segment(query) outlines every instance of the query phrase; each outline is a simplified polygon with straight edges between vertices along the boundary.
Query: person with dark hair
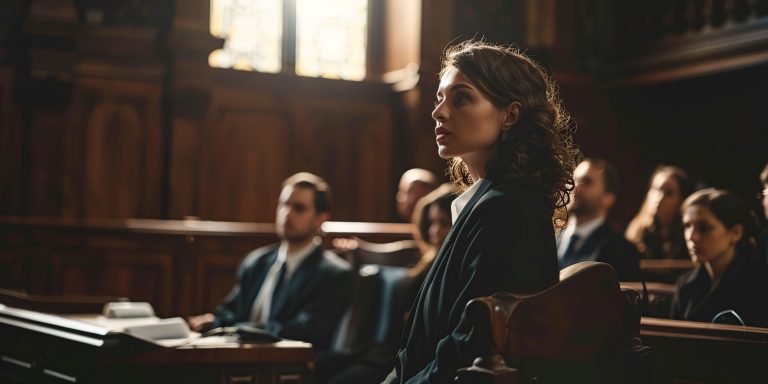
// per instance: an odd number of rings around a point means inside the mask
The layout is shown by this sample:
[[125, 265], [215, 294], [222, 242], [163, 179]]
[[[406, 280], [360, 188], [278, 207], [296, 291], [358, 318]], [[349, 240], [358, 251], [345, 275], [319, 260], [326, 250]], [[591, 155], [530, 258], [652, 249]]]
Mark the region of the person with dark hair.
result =
[[684, 200], [693, 191], [693, 184], [689, 176], [683, 169], [673, 166], [659, 166], [652, 175], [646, 197], [639, 211], [629, 224], [625, 233], [626, 238], [638, 248], [642, 258], [653, 259], [685, 259], [689, 257], [684, 239], [680, 214], [680, 208]]
[[614, 166], [604, 159], [590, 158], [581, 162], [574, 171], [575, 187], [570, 207], [571, 216], [566, 227], [561, 233], [558, 239], [558, 261], [561, 269], [573, 264], [584, 261], [595, 261], [607, 263], [615, 269], [620, 281], [635, 281], [639, 279], [639, 254], [636, 248], [619, 233], [613, 229], [607, 220], [608, 213], [614, 204], [619, 193], [619, 175]]
[[283, 184], [276, 212], [276, 233], [282, 242], [254, 250], [246, 255], [238, 271], [238, 282], [228, 296], [224, 298], [214, 312], [188, 318], [189, 326], [196, 331], [205, 331], [215, 327], [245, 325], [254, 326], [284, 338], [309, 342], [319, 349], [328, 348], [339, 321], [349, 303], [353, 281], [353, 274], [348, 263], [333, 253], [324, 250], [318, 234], [322, 224], [330, 218], [331, 190], [324, 180], [313, 174], [302, 172], [289, 177]]
[[[760, 175], [761, 189], [758, 196], [762, 206], [766, 221], [768, 221], [768, 165], [767, 163]], [[762, 230], [758, 238], [756, 254], [758, 258], [768, 263], [768, 224]]]
[[572, 173], [579, 152], [573, 144], [569, 117], [561, 107], [554, 84], [540, 66], [515, 49], [470, 40], [448, 48], [444, 57], [433, 113], [438, 154], [449, 161], [449, 173], [463, 193], [452, 202], [452, 227], [432, 264], [418, 293], [405, 327], [394, 369], [384, 383], [450, 383], [459, 368], [472, 365], [473, 359], [491, 347], [471, 337], [471, 328], [463, 318], [464, 307], [470, 299], [503, 291], [525, 294], [538, 292], [559, 282], [554, 227], [565, 221], [565, 210], [573, 184]]
[[682, 207], [682, 218], [686, 242], [691, 258], [697, 265], [695, 269], [679, 277], [672, 307], [672, 318], [686, 320], [708, 322], [721, 322], [753, 326], [768, 326], [768, 307], [764, 301], [768, 290], [768, 266], [763, 262], [752, 257], [754, 252], [753, 239], [756, 229], [756, 218], [740, 198], [731, 192], [709, 188], [696, 192], [686, 199]]

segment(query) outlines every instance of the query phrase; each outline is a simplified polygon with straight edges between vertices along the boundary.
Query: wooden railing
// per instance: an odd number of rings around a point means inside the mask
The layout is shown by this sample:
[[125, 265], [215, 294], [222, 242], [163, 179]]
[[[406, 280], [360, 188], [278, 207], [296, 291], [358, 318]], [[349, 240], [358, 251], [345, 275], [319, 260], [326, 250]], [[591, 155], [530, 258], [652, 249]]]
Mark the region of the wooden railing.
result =
[[[132, 300], [151, 302], [160, 316], [189, 315], [212, 310], [221, 298], [225, 296], [235, 283], [236, 271], [243, 257], [251, 250], [277, 241], [274, 224], [200, 221], [196, 220], [63, 220], [57, 219], [0, 217], [0, 288], [20, 290], [32, 294], [57, 295], [102, 295], [126, 297]], [[353, 236], [372, 242], [387, 242], [411, 239], [410, 225], [392, 223], [328, 222], [323, 226], [324, 238], [329, 248], [333, 238]]]

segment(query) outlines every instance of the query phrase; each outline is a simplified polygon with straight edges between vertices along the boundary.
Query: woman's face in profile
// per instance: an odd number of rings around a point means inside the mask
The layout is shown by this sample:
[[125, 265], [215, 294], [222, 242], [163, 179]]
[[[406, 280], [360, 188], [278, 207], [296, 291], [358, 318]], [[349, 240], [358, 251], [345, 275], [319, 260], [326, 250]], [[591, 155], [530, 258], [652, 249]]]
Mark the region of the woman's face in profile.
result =
[[699, 205], [692, 205], [684, 209], [682, 218], [686, 243], [690, 255], [694, 262], [711, 262], [730, 252], [734, 252], [736, 243], [740, 238], [741, 234], [739, 225], [729, 229], [707, 208]]
[[669, 226], [675, 221], [683, 201], [679, 185], [676, 179], [668, 172], [662, 172], [655, 175], [650, 186], [647, 197], [650, 210], [657, 222], [664, 226]]
[[428, 209], [427, 215], [430, 224], [428, 229], [429, 239], [429, 243], [434, 246], [439, 248], [447, 236], [452, 224], [450, 213], [443, 210], [436, 204], [431, 204]]
[[435, 131], [438, 148], [438, 154], [443, 158], [459, 157], [466, 161], [466, 157], [479, 156], [484, 159], [489, 154], [501, 133], [501, 127], [505, 116], [505, 112], [497, 108], [476, 86], [473, 81], [455, 68], [451, 67], [442, 76], [436, 95], [436, 101], [432, 116], [436, 123]]

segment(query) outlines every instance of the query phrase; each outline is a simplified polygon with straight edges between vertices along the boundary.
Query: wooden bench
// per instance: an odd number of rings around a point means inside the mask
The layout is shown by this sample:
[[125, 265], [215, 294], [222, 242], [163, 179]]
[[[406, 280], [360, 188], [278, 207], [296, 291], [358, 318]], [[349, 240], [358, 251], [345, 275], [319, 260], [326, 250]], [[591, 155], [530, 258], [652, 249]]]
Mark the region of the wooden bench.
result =
[[768, 383], [768, 329], [653, 318], [643, 317], [640, 324], [640, 334], [644, 343], [652, 347], [653, 353], [649, 366], [653, 382], [664, 383]]
[[641, 278], [646, 281], [650, 282], [675, 283], [678, 277], [682, 274], [694, 268], [695, 264], [690, 259], [641, 259], [640, 262]]

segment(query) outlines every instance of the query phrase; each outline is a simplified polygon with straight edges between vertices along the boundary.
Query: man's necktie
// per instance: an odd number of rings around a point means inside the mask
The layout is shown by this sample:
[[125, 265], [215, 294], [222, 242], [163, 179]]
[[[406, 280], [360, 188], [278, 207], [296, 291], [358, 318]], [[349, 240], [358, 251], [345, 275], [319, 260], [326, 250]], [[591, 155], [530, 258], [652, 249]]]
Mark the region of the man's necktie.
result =
[[562, 256], [559, 261], [560, 261], [560, 269], [564, 268], [574, 263], [576, 256], [576, 244], [579, 240], [580, 236], [574, 233], [570, 238], [568, 245]]
[[272, 265], [265, 278], [254, 301], [251, 312], [250, 321], [261, 324], [265, 323], [268, 321], [276, 286], [277, 286], [285, 272], [285, 260], [278, 258], [273, 265]]

